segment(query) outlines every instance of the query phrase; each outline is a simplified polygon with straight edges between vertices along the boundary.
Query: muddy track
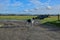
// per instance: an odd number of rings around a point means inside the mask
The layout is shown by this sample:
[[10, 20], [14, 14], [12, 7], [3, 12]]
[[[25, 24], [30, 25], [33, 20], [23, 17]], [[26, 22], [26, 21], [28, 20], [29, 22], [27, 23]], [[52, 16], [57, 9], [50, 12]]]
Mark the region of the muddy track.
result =
[[31, 24], [27, 24], [27, 22], [25, 21], [0, 21], [0, 24], [4, 24], [5, 25], [1, 27], [0, 30], [0, 40], [60, 40], [60, 28], [56, 28], [51, 26], [52, 25], [46, 25], [36, 24], [35, 26], [35, 23], [32, 27]]

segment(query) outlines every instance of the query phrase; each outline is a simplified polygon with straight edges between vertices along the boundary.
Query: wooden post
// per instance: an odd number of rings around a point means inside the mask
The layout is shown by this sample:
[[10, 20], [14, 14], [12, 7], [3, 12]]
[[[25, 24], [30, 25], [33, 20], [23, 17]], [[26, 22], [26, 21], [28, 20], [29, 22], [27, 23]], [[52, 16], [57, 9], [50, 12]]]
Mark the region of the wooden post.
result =
[[59, 13], [58, 15], [58, 22], [59, 20]]

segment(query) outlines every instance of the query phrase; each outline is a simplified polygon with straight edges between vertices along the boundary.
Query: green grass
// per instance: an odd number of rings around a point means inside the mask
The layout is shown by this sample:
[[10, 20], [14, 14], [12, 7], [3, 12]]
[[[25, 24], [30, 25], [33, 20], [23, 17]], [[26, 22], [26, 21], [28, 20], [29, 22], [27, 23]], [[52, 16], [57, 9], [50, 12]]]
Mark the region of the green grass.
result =
[[[0, 16], [0, 20], [23, 20], [30, 19], [34, 17], [38, 17], [36, 16]], [[57, 23], [58, 17], [56, 16], [51, 16], [42, 20], [41, 21], [42, 24], [46, 23], [50, 23], [55, 25], [60, 26], [60, 23]], [[60, 22], [60, 21], [59, 20], [59, 22]]]
[[58, 20], [57, 17], [58, 16], [51, 16], [47, 18], [46, 18], [40, 21], [42, 21], [42, 23], [51, 22]]
[[54, 22], [49, 22], [49, 23], [57, 26], [60, 27], [60, 21], [52, 21]]
[[30, 19], [34, 17], [37, 17], [35, 16], [0, 16], [0, 20], [23, 20]]
[[42, 20], [41, 21], [42, 24], [49, 23], [60, 27], [60, 21], [56, 21], [58, 20], [58, 17], [56, 16], [51, 16], [48, 18], [46, 18]]

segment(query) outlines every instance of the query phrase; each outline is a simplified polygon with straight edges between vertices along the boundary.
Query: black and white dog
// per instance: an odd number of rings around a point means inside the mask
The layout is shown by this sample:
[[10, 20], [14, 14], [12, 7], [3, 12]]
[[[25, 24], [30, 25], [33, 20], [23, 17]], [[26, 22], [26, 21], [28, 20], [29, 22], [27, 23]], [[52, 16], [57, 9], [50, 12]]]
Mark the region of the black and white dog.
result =
[[34, 22], [34, 18], [30, 19], [28, 19], [27, 22], [33, 24]]

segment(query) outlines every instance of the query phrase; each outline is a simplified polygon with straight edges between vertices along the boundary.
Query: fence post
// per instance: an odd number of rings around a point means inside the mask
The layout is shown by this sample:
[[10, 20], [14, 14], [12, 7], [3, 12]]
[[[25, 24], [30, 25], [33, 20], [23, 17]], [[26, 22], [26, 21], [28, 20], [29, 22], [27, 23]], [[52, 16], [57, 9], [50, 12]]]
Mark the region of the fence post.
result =
[[58, 15], [58, 22], [59, 20], [59, 13]]

